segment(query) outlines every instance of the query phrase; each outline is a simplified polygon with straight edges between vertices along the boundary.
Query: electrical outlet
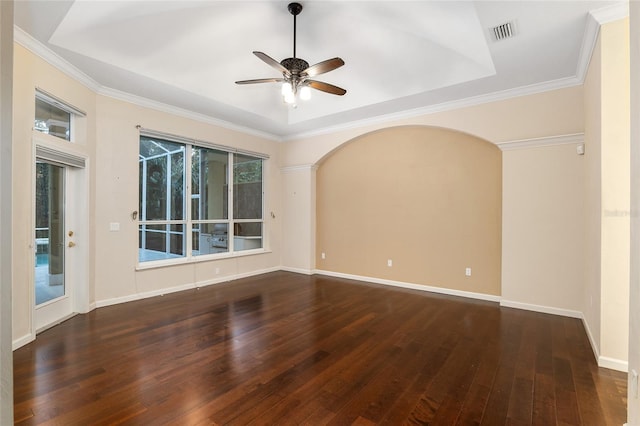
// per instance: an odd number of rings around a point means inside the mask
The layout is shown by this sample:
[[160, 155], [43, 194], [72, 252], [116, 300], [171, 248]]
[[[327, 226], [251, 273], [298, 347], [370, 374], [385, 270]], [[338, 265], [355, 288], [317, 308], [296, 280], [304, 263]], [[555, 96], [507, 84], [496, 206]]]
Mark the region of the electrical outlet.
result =
[[324, 252], [321, 253], [321, 258], [324, 259], [326, 259], [326, 256]]
[[631, 376], [630, 384], [631, 390], [630, 394], [632, 397], [637, 399], [639, 397], [638, 390], [638, 372], [634, 369], [632, 369], [631, 374], [630, 372]]
[[215, 273], [216, 275], [220, 273], [220, 268], [218, 267], [215, 268]]
[[468, 266], [465, 270], [465, 276], [470, 277], [471, 275], [471, 268], [469, 267]]
[[392, 259], [388, 259], [387, 264], [388, 267], [392, 267], [393, 266], [393, 262]]

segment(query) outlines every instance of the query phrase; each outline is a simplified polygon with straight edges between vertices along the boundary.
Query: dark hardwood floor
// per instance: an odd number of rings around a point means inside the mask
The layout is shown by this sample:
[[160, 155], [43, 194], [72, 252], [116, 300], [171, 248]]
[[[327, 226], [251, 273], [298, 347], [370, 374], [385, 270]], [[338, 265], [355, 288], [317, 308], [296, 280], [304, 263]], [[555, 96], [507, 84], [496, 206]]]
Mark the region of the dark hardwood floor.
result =
[[36, 341], [14, 352], [15, 414], [17, 424], [88, 425], [113, 424], [160, 425], [256, 424], [359, 425], [386, 424], [477, 425], [622, 425], [626, 418], [626, 374], [597, 367], [581, 320], [500, 307], [496, 304], [325, 277], [278, 272], [233, 282], [94, 310], [89, 314], [77, 316], [38, 335]]

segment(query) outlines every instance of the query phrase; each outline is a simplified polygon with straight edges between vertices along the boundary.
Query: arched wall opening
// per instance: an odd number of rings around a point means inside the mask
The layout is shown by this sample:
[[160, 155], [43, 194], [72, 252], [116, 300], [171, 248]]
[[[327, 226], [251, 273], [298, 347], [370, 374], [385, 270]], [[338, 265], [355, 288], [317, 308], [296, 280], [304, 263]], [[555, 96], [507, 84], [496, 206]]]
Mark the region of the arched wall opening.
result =
[[[499, 296], [501, 291], [502, 153], [496, 145], [474, 136], [450, 129], [424, 126], [404, 126], [384, 129], [360, 136], [342, 145], [320, 160], [316, 174], [316, 266], [318, 270], [362, 277], [371, 277], [398, 282]], [[470, 277], [466, 273], [468, 267], [471, 271]]]

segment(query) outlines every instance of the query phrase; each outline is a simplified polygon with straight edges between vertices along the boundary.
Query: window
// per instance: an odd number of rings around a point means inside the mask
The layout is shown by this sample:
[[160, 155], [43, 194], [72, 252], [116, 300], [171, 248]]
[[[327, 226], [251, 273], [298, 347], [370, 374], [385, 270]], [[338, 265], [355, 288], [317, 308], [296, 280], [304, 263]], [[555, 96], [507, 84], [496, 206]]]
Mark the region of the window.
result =
[[51, 135], [71, 142], [74, 138], [72, 132], [72, 123], [75, 119], [86, 117], [86, 113], [80, 109], [49, 93], [39, 88], [36, 88], [35, 97], [35, 107], [34, 130]]
[[139, 261], [144, 262], [178, 258], [193, 258], [210, 255], [225, 254], [263, 248], [263, 158], [229, 151], [142, 135], [140, 139], [139, 172], [140, 223], [139, 228]]
[[34, 128], [40, 132], [52, 135], [69, 141], [71, 133], [71, 113], [64, 110], [37, 97], [35, 104], [35, 117]]

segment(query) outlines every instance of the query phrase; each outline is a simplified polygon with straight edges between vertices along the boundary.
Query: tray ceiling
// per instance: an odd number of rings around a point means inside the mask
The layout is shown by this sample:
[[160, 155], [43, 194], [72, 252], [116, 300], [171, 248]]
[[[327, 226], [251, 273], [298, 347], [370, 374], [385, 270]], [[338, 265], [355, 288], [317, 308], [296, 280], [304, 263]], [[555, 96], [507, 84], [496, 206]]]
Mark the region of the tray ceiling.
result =
[[[310, 101], [300, 101], [295, 109], [283, 103], [277, 83], [237, 86], [235, 80], [278, 77], [278, 72], [256, 58], [251, 51], [259, 50], [279, 61], [292, 55], [293, 20], [284, 1], [16, 1], [16, 25], [96, 82], [100, 87], [164, 103], [279, 138], [328, 128], [487, 95], [527, 89], [579, 84], [580, 67], [594, 40], [588, 40], [590, 12], [624, 6], [622, 1], [306, 1], [297, 21], [297, 55], [312, 64], [339, 55], [346, 66], [315, 78], [348, 89], [342, 98], [314, 90]], [[497, 41], [492, 28], [509, 22], [515, 36]]]

